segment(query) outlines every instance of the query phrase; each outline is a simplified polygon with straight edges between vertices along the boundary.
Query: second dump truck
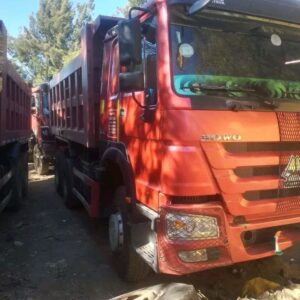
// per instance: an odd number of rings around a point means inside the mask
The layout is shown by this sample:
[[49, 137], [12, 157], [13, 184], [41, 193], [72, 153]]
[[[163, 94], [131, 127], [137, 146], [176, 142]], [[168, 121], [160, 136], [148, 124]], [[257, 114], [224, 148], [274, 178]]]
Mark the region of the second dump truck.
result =
[[30, 133], [30, 98], [31, 93], [29, 88], [17, 73], [12, 65], [7, 58], [7, 32], [3, 22], [0, 19], [0, 212], [6, 207], [12, 210], [17, 210], [21, 206], [23, 197], [26, 196], [28, 187], [28, 169], [27, 160], [28, 140]]
[[92, 217], [109, 217], [109, 241], [119, 275], [128, 280], [137, 280], [145, 277], [151, 267], [156, 273], [185, 274], [281, 254], [299, 240], [300, 198], [300, 6], [298, 1], [254, 0], [250, 1], [230, 0], [155, 0], [147, 2], [144, 7], [131, 9], [129, 19], [119, 19], [99, 16], [94, 23], [89, 24], [82, 30], [80, 55], [64, 68], [50, 83], [50, 123], [57, 142], [55, 177], [56, 189], [62, 195], [67, 206], [73, 207], [81, 203]]
[[50, 114], [48, 104], [48, 84], [44, 83], [37, 86], [32, 89], [31, 117], [31, 123], [32, 135], [30, 139], [29, 145], [30, 151], [34, 165], [35, 171], [40, 175], [46, 175], [53, 163], [55, 154], [55, 141], [53, 136], [50, 131], [49, 122]]

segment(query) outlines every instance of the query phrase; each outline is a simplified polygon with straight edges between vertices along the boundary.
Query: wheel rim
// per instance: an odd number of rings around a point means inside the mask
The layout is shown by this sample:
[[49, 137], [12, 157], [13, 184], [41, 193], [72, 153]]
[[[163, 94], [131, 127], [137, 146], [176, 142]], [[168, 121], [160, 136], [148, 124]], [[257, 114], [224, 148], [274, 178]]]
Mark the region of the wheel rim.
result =
[[109, 223], [109, 241], [110, 247], [113, 252], [120, 250], [123, 246], [124, 242], [124, 229], [122, 217], [120, 213], [115, 213], [110, 216]]

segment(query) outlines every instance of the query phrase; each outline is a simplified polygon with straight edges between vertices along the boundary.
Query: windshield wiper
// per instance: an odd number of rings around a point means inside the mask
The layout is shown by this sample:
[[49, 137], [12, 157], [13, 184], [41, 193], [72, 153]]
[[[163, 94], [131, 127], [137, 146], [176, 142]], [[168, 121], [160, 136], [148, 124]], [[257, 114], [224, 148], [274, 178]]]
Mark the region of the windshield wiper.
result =
[[[256, 101], [230, 100], [226, 100], [226, 104], [229, 109], [236, 111], [243, 109], [250, 109], [254, 110], [260, 107], [266, 107], [271, 109], [275, 109], [279, 108], [280, 104], [273, 99], [267, 100], [259, 99], [261, 101]], [[233, 87], [211, 85], [202, 84], [193, 82], [189, 86], [181, 87], [183, 89], [187, 89], [193, 92], [209, 91], [226, 92], [235, 92], [254, 93], [258, 96], [259, 91], [255, 89], [250, 89], [237, 86]], [[258, 97], [261, 98], [263, 96]]]
[[274, 100], [266, 100], [261, 102], [260, 102], [262, 106], [269, 107], [267, 108], [275, 109], [279, 108], [280, 104]]
[[227, 100], [226, 102], [226, 106], [230, 109], [234, 111], [237, 111], [245, 109], [249, 109], [254, 110], [261, 107], [267, 107], [271, 109], [276, 109], [280, 107], [279, 103], [274, 101], [274, 100], [269, 101], [269, 100], [262, 101], [256, 102], [258, 101], [253, 101], [233, 100]]
[[232, 87], [222, 86], [208, 85], [197, 83], [192, 83], [188, 86], [184, 86], [180, 88], [184, 89], [188, 89], [192, 91], [193, 92], [210, 91], [229, 92], [239, 92], [254, 93], [257, 91], [254, 89], [250, 89], [239, 87]]
[[257, 102], [248, 101], [234, 100], [227, 100], [226, 102], [226, 106], [230, 109], [234, 111], [239, 111], [245, 109], [249, 109], [254, 110], [260, 107], [259, 103]]
[[288, 95], [300, 95], [300, 91], [296, 90], [297, 91], [289, 91], [285, 93]]

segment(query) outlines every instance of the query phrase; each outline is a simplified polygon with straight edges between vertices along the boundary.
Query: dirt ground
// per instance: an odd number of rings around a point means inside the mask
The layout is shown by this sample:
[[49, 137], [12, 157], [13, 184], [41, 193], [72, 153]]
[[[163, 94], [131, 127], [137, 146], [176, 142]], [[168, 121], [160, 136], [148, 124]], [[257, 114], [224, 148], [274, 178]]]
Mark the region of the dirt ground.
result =
[[82, 300], [97, 300], [108, 299], [126, 292], [160, 283], [181, 282], [192, 284], [211, 300], [235, 299], [240, 295], [242, 288], [247, 280], [259, 276], [285, 285], [291, 277], [294, 282], [300, 282], [300, 245], [286, 252], [284, 256], [205, 272], [188, 276], [180, 277], [153, 275], [147, 280], [137, 284], [129, 284], [122, 281], [118, 278], [112, 267], [112, 259], [107, 242], [107, 228], [104, 223], [96, 220], [91, 220], [83, 209], [72, 211], [65, 208], [61, 200], [54, 190], [53, 175], [39, 177], [31, 169], [30, 178], [29, 195], [25, 201], [22, 209], [17, 213], [3, 212], [0, 216], [0, 300], [40, 300], [65, 299]]

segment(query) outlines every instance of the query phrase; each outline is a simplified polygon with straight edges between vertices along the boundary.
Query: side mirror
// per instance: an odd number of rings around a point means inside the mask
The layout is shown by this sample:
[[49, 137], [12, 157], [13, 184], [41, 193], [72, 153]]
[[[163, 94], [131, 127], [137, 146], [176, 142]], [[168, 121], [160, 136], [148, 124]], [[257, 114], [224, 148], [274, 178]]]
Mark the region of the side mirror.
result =
[[122, 92], [126, 92], [143, 91], [144, 89], [144, 77], [143, 72], [139, 71], [134, 71], [136, 72], [132, 72], [120, 73], [119, 77], [120, 91]]
[[142, 59], [141, 55], [142, 51], [141, 42], [141, 25], [138, 19], [134, 18], [129, 20], [123, 20], [118, 23], [119, 50], [120, 64], [122, 66], [138, 65], [141, 64]]

